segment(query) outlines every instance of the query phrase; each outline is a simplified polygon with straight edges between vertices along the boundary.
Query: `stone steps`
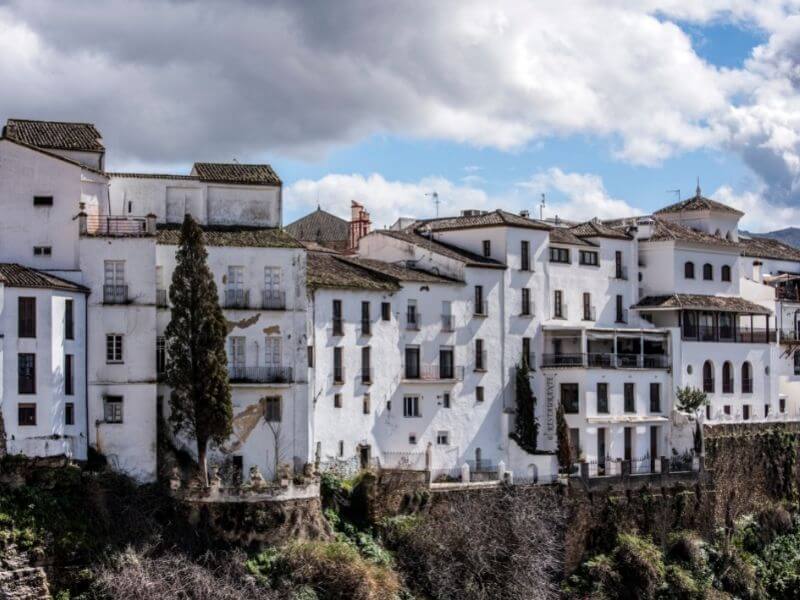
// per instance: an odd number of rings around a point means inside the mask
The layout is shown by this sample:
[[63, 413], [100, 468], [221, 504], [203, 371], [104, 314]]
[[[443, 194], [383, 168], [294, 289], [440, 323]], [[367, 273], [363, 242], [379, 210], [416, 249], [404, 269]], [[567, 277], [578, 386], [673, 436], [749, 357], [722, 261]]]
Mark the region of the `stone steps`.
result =
[[0, 571], [0, 600], [51, 600], [47, 578], [44, 570], [40, 567], [28, 567], [7, 571]]

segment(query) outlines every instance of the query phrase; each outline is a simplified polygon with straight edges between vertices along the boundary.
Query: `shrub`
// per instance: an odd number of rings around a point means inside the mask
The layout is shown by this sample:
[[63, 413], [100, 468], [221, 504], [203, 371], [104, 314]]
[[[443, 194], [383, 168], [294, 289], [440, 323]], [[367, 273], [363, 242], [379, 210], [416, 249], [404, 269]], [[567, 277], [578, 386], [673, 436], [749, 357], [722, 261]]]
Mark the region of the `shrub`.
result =
[[665, 587], [659, 595], [660, 598], [672, 600], [703, 600], [705, 593], [704, 587], [693, 578], [692, 573], [676, 565], [668, 565], [665, 571]]
[[624, 588], [619, 590], [621, 598], [654, 598], [657, 590], [664, 578], [665, 568], [661, 551], [650, 541], [630, 532], [619, 536], [617, 546], [614, 551], [613, 557]]

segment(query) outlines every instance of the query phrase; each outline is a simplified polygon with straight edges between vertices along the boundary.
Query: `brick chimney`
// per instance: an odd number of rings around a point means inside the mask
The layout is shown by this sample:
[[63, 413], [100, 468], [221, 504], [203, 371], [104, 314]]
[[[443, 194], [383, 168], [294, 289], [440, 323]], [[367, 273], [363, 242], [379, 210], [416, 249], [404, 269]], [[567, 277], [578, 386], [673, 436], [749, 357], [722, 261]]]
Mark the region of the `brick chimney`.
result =
[[356, 250], [359, 240], [370, 232], [370, 223], [369, 213], [365, 210], [363, 205], [355, 201], [351, 201], [351, 212], [350, 231], [349, 250]]

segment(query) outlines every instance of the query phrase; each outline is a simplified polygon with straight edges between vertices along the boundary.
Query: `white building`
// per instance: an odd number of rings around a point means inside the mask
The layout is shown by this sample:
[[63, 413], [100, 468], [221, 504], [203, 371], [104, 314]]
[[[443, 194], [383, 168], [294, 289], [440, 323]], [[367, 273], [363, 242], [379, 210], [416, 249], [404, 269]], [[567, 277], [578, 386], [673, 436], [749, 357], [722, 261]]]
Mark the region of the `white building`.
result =
[[[458, 475], [465, 463], [484, 478], [503, 462], [517, 477], [546, 479], [555, 471], [556, 408], [563, 405], [575, 456], [589, 463], [593, 474], [613, 473], [623, 462], [636, 472], [658, 469], [659, 458], [683, 452], [689, 443], [673, 417], [676, 387], [689, 386], [705, 389], [710, 399], [706, 423], [798, 419], [800, 400], [800, 251], [775, 241], [739, 236], [740, 212], [697, 194], [650, 216], [606, 222], [549, 223], [502, 211], [465, 211], [461, 216], [423, 220], [405, 219], [392, 228], [369, 232], [369, 214], [355, 202], [350, 223], [319, 210], [291, 225], [301, 242], [282, 228], [282, 183], [269, 165], [196, 163], [188, 176], [107, 172], [100, 133], [90, 124], [9, 120], [0, 141], [0, 333], [2, 442], [7, 451], [36, 456], [65, 454], [84, 460], [93, 447], [116, 468], [146, 482], [157, 478], [157, 426], [169, 409], [169, 389], [160, 379], [166, 359], [164, 331], [170, 318], [168, 294], [182, 218], [189, 212], [203, 227], [210, 266], [229, 327], [228, 358], [234, 408], [234, 435], [209, 458], [241, 472], [255, 466], [270, 479], [281, 462], [300, 470], [306, 463], [428, 470], [433, 477]], [[535, 397], [539, 432], [536, 454], [525, 452], [514, 440], [517, 369], [526, 372]], [[180, 438], [174, 441], [193, 453], [192, 441]]]

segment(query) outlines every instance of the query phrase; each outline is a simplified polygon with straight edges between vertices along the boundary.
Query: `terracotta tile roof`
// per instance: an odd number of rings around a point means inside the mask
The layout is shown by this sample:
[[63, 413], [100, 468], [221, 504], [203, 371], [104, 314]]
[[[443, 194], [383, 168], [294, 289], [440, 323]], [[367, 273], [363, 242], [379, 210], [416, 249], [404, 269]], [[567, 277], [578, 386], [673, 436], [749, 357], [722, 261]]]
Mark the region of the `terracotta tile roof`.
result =
[[[209, 246], [254, 247], [293, 248], [302, 248], [301, 244], [286, 232], [279, 228], [271, 228], [240, 226], [219, 226], [203, 226], [205, 244]], [[157, 229], [157, 243], [164, 245], [178, 245], [181, 225], [177, 224], [158, 224]]]
[[551, 243], [571, 245], [581, 246], [596, 247], [596, 245], [577, 236], [569, 228], [563, 227], [556, 227], [549, 231], [549, 240]]
[[800, 261], [800, 250], [777, 240], [769, 238], [757, 237], [747, 238], [739, 236], [739, 245], [743, 256], [758, 258], [763, 258], [792, 261]]
[[577, 225], [570, 228], [570, 230], [576, 237], [599, 237], [615, 239], [631, 240], [632, 236], [629, 235], [623, 230], [609, 226], [596, 219], [591, 220]]
[[501, 226], [516, 227], [544, 230], [550, 230], [550, 226], [543, 222], [498, 209], [496, 210], [474, 215], [422, 220], [416, 221], [412, 227], [417, 231], [423, 227], [428, 227], [432, 231], [441, 231], [483, 227]]
[[476, 254], [472, 252], [438, 241], [429, 239], [428, 237], [407, 230], [401, 231], [384, 229], [376, 231], [368, 235], [378, 234], [385, 235], [412, 244], [424, 249], [441, 255], [463, 263], [467, 266], [475, 267], [494, 268], [505, 269], [506, 265], [496, 260]]
[[666, 220], [653, 217], [653, 231], [648, 241], [683, 241], [720, 246], [728, 247], [732, 249], [736, 248], [737, 244], [724, 238], [712, 235], [708, 233], [689, 228]]
[[262, 164], [218, 163], [211, 163], [197, 162], [193, 164], [192, 175], [196, 175], [201, 181], [220, 183], [281, 186], [282, 182], [270, 165]]
[[334, 254], [326, 253], [309, 252], [307, 256], [307, 287], [312, 290], [320, 288], [359, 289], [374, 291], [398, 291], [400, 286], [395, 278], [377, 272], [373, 269], [365, 268]]
[[0, 282], [9, 287], [30, 288], [40, 288], [55, 289], [85, 293], [89, 292], [88, 288], [42, 271], [37, 270], [14, 263], [0, 263]]
[[744, 213], [729, 206], [703, 196], [698, 186], [696, 195], [692, 197], [665, 207], [655, 212], [656, 215], [661, 214], [676, 213], [694, 211], [711, 211], [724, 212], [735, 215], [743, 215]]
[[647, 296], [633, 307], [639, 309], [689, 309], [734, 312], [749, 314], [772, 314], [769, 309], [739, 297], [732, 297], [691, 294], [674, 294], [670, 295]]
[[333, 242], [343, 242], [345, 246], [349, 245], [350, 225], [347, 221], [317, 207], [316, 210], [285, 226], [286, 230], [298, 240], [316, 242], [321, 244]]
[[197, 176], [191, 175], [160, 174], [158, 173], [135, 173], [113, 172], [107, 172], [108, 177], [129, 178], [156, 179], [181, 180], [189, 180], [198, 181], [201, 179]]
[[427, 283], [462, 284], [462, 281], [416, 269], [393, 263], [359, 257], [343, 256], [341, 259], [364, 268], [376, 271], [394, 278], [400, 281], [422, 282]]
[[15, 119], [8, 119], [3, 132], [4, 136], [24, 143], [42, 148], [51, 149], [97, 152], [104, 152], [104, 147], [101, 141], [102, 137], [93, 124], [49, 121], [42, 121]]

